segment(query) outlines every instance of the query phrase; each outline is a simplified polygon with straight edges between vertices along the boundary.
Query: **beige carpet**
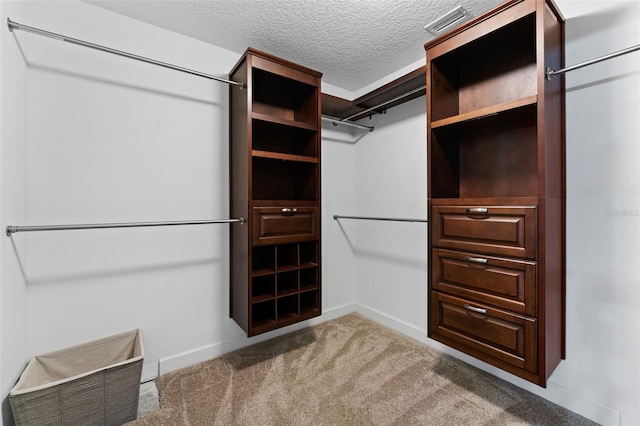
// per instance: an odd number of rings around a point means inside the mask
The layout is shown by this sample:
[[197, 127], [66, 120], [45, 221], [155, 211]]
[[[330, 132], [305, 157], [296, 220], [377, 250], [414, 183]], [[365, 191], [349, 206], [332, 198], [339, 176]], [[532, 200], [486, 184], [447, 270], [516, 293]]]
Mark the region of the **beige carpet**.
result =
[[357, 314], [352, 314], [308, 328], [160, 377], [156, 382], [160, 396], [160, 409], [132, 422], [130, 426], [165, 425], [478, 425], [592, 425], [588, 420], [380, 325]]

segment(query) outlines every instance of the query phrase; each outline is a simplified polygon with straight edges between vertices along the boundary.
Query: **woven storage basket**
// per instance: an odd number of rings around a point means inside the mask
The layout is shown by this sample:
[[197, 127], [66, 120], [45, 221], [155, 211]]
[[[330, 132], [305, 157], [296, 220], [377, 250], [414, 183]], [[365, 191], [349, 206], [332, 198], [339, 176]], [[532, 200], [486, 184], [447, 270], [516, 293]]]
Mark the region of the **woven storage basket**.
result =
[[141, 376], [144, 353], [140, 329], [126, 332], [65, 349], [33, 357], [23, 372], [18, 382], [11, 391], [9, 397], [16, 424], [20, 426], [43, 425], [120, 425], [137, 418], [137, 411]]

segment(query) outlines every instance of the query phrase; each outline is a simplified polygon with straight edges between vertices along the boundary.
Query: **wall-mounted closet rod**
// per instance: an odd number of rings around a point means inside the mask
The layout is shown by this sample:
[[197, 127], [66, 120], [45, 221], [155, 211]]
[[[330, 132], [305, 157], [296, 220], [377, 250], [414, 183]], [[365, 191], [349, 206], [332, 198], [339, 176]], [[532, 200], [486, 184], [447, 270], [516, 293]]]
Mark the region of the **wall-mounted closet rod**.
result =
[[398, 218], [376, 217], [352, 216], [334, 215], [333, 218], [334, 220], [343, 219], [369, 220], [389, 221], [408, 222], [425, 222], [423, 223], [429, 222], [425, 219], [405, 218]]
[[24, 25], [13, 21], [7, 17], [7, 22], [9, 31], [20, 30], [78, 45], [102, 51], [124, 57], [144, 62], [163, 67], [202, 77], [220, 82], [238, 86], [242, 89], [244, 85], [243, 83], [226, 79], [197, 71], [171, 64], [159, 61], [141, 56], [118, 50], [96, 44], [73, 38], [51, 32], [37, 28]]
[[375, 128], [372, 126], [367, 126], [351, 122], [345, 121], [339, 118], [323, 115], [322, 116], [322, 120], [328, 121], [333, 123], [334, 126], [337, 126], [339, 124], [358, 128], [367, 130], [371, 133], [374, 129]]
[[426, 89], [426, 85], [424, 85], [419, 87], [408, 92], [393, 98], [375, 106], [371, 107], [340, 120], [344, 122], [353, 118], [360, 115], [365, 114], [371, 111], [373, 111], [383, 107], [389, 104], [397, 101]]
[[619, 56], [639, 50], [640, 50], [640, 44], [632, 47], [625, 49], [584, 62], [568, 67], [558, 70], [554, 70], [551, 68], [547, 67], [546, 72], [546, 76], [547, 80], [551, 80], [553, 76], [577, 69]]
[[24, 232], [57, 231], [64, 230], [77, 230], [96, 229], [119, 228], [145, 227], [164, 226], [191, 225], [227, 223], [237, 223], [244, 224], [245, 218], [234, 218], [232, 219], [198, 220], [186, 221], [143, 222], [123, 223], [109, 223], [87, 224], [65, 225], [24, 226], [6, 226], [6, 235], [10, 237], [13, 233]]

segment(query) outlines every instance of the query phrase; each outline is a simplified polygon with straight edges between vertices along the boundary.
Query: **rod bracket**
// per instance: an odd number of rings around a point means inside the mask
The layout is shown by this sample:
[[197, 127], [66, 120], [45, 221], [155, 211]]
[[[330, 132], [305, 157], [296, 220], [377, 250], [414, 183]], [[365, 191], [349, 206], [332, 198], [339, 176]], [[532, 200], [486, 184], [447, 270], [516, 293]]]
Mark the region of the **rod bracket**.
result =
[[16, 25], [8, 16], [7, 21], [7, 25], [10, 32], [13, 32], [13, 29], [18, 27]]
[[545, 72], [546, 78], [547, 81], [551, 81], [551, 80], [555, 74], [555, 70], [549, 67], [547, 67]]
[[15, 231], [15, 226], [10, 226], [10, 225], [6, 227], [6, 233], [7, 237], [11, 237], [11, 236]]

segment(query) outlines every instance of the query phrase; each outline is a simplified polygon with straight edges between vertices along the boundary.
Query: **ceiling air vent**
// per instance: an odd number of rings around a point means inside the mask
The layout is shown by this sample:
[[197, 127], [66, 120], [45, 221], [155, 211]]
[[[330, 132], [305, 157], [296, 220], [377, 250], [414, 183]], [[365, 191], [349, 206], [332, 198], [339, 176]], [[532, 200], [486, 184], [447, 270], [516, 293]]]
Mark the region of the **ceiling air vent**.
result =
[[437, 19], [430, 23], [425, 25], [425, 29], [435, 35], [438, 35], [462, 23], [469, 19], [469, 14], [462, 6], [458, 6], [458, 7], [454, 9]]

